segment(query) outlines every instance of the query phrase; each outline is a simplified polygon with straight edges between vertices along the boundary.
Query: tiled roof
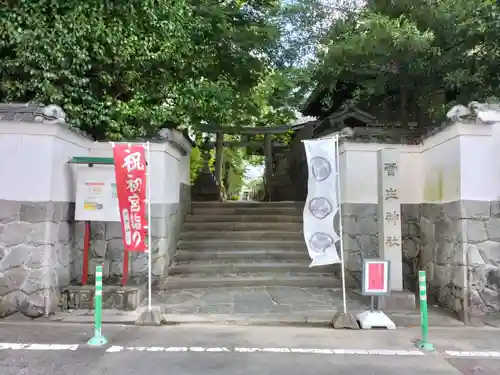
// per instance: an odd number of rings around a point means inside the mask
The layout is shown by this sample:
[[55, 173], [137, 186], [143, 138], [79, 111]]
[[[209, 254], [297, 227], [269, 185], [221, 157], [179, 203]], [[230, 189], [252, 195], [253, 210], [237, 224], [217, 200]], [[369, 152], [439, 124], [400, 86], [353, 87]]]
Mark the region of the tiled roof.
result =
[[55, 121], [62, 124], [66, 124], [66, 115], [62, 109], [62, 108], [56, 105], [46, 105], [39, 103], [0, 103], [0, 121], [41, 122], [45, 120], [51, 121]]

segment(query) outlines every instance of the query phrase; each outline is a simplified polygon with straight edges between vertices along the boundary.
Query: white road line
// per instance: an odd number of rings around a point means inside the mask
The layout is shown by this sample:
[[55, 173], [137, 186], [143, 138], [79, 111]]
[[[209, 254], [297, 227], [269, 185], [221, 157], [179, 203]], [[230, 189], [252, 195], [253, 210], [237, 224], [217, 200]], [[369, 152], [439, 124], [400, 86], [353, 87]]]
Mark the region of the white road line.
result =
[[[425, 352], [418, 350], [397, 350], [375, 349], [338, 349], [316, 348], [302, 348], [270, 347], [266, 348], [248, 347], [236, 347], [232, 348], [220, 347], [181, 346], [177, 347], [172, 346], [168, 347], [154, 346], [149, 347], [145, 346], [140, 347], [122, 346], [109, 346], [105, 351], [106, 353], [129, 352], [153, 352], [176, 353], [186, 352], [195, 353], [288, 353], [311, 354], [334, 355], [362, 355], [385, 356], [426, 356]], [[51, 344], [29, 343], [0, 343], [0, 350], [17, 350], [40, 351], [75, 351], [84, 347], [77, 344]], [[496, 358], [500, 359], [500, 351], [455, 351], [447, 350], [440, 353], [443, 355], [456, 358]]]
[[35, 350], [42, 351], [46, 350], [55, 351], [68, 351], [66, 350], [74, 351], [78, 349], [79, 345], [75, 344], [75, 345], [51, 344], [23, 343], [0, 343], [0, 350]]
[[128, 351], [153, 352], [221, 352], [248, 353], [293, 353], [316, 354], [345, 355], [369, 355], [392, 356], [423, 356], [426, 354], [418, 350], [370, 350], [348, 349], [330, 349], [308, 348], [260, 348], [238, 347], [233, 348], [219, 347], [134, 347], [112, 346], [105, 351], [109, 353], [112, 353]]
[[443, 355], [444, 354], [453, 357], [487, 357], [500, 358], [500, 352], [498, 351], [444, 351]]

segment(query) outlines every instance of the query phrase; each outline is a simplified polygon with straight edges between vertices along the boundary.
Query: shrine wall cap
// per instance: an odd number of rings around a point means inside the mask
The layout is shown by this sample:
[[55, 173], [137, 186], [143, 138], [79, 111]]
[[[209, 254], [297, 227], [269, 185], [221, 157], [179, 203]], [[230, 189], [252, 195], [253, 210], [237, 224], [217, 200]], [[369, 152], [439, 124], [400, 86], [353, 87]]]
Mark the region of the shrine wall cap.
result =
[[0, 126], [10, 122], [36, 123], [57, 124], [87, 139], [94, 140], [90, 135], [76, 127], [69, 122], [67, 122], [67, 116], [63, 109], [59, 105], [55, 104], [46, 105], [42, 103], [34, 102], [29, 102], [27, 103], [0, 103]]
[[55, 121], [61, 124], [66, 124], [66, 114], [60, 106], [54, 104], [46, 105], [42, 103], [32, 102], [30, 103], [0, 103], [0, 120], [5, 121], [39, 122], [48, 121]]

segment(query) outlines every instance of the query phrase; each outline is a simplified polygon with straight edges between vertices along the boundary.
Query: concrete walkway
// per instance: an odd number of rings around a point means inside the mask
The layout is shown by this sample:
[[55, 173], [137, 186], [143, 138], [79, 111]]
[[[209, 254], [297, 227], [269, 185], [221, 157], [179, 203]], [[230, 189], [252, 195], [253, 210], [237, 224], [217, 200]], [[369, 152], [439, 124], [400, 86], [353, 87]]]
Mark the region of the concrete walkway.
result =
[[[252, 287], [235, 289], [219, 288], [210, 290], [206, 289], [196, 289], [177, 291], [167, 291], [156, 294], [153, 300], [154, 304], [163, 307], [167, 314], [185, 320], [202, 322], [206, 321], [223, 323], [228, 322], [236, 322], [252, 324], [297, 324], [328, 325], [335, 314], [343, 309], [342, 302], [342, 292], [336, 289], [285, 287]], [[398, 326], [420, 326], [420, 318], [419, 311], [386, 311]], [[355, 314], [369, 309], [369, 299], [358, 294], [348, 293], [348, 311]], [[456, 320], [437, 310], [433, 310], [430, 315], [431, 323], [435, 326], [463, 325]]]
[[[192, 289], [156, 292], [153, 296], [153, 305], [167, 314], [167, 321], [172, 324], [183, 323], [209, 323], [251, 325], [329, 326], [333, 316], [342, 309], [342, 294], [340, 290], [319, 288], [277, 287], [249, 287], [247, 288], [234, 288]], [[418, 310], [407, 311], [385, 310], [398, 327], [416, 327], [420, 325], [420, 315]], [[104, 323], [133, 324], [147, 304], [147, 300], [141, 309], [133, 312], [110, 310], [104, 310]], [[430, 327], [461, 327], [462, 323], [442, 310], [431, 306], [429, 317]], [[51, 319], [59, 321], [81, 323], [91, 323], [93, 318], [92, 312], [87, 310], [75, 310], [70, 312], [59, 313]], [[348, 312], [355, 314], [369, 309], [367, 298], [351, 292], [348, 296]]]

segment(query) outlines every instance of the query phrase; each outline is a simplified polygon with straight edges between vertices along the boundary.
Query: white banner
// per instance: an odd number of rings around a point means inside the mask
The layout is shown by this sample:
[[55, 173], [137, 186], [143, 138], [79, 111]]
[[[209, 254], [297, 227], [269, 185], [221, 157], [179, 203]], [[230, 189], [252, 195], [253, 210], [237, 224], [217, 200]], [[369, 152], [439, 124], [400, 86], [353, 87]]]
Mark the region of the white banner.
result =
[[334, 228], [334, 217], [338, 210], [337, 187], [337, 152], [335, 139], [326, 139], [322, 140], [303, 140], [308, 166], [308, 193], [303, 213], [303, 232], [309, 255], [312, 261], [309, 267], [333, 264], [341, 262], [336, 249], [335, 243], [340, 239]]

